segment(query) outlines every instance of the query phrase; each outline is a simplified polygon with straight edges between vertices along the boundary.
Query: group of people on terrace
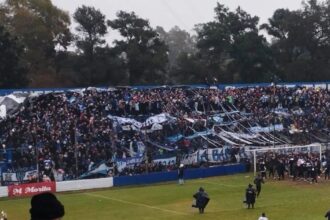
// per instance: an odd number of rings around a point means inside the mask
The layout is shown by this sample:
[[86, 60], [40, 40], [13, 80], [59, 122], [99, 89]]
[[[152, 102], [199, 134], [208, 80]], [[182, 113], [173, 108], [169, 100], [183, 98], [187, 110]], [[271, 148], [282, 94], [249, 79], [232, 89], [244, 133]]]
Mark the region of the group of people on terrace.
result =
[[[1, 160], [7, 160], [10, 170], [14, 171], [38, 166], [42, 177], [46, 175], [53, 180], [50, 170], [61, 170], [64, 179], [74, 179], [87, 172], [102, 161], [113, 168], [109, 175], [132, 175], [149, 171], [162, 171], [176, 169], [182, 155], [192, 153], [199, 149], [204, 149], [228, 146], [232, 147], [233, 156], [221, 162], [240, 162], [234, 157], [235, 149], [247, 146], [268, 146], [274, 144], [308, 144], [312, 142], [329, 142], [330, 112], [330, 90], [320, 88], [280, 87], [266, 87], [217, 89], [213, 88], [167, 87], [144, 89], [119, 88], [115, 89], [89, 89], [43, 94], [36, 97], [26, 99], [17, 113], [0, 122], [0, 141], [2, 148]], [[143, 157], [141, 163], [120, 169], [116, 169], [116, 161], [134, 157]], [[154, 159], [167, 157], [175, 156], [177, 161], [173, 164], [158, 164]], [[168, 119], [160, 123], [148, 123], [148, 118], [164, 113]], [[253, 131], [251, 127], [263, 128], [267, 127], [269, 131]], [[279, 129], [275, 129], [275, 125], [281, 125]], [[189, 164], [194, 167], [201, 164]]]

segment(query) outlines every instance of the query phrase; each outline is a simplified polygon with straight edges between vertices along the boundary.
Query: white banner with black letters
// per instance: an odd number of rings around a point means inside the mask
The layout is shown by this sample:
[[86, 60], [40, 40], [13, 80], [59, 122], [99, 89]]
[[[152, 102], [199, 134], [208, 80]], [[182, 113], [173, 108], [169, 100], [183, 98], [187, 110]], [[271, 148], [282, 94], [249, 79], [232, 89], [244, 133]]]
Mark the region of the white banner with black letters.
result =
[[184, 165], [194, 164], [202, 162], [206, 162], [215, 163], [230, 161], [231, 159], [231, 151], [229, 147], [222, 147], [224, 148], [205, 149], [201, 149], [191, 154], [185, 155], [181, 161], [181, 163], [186, 164]]

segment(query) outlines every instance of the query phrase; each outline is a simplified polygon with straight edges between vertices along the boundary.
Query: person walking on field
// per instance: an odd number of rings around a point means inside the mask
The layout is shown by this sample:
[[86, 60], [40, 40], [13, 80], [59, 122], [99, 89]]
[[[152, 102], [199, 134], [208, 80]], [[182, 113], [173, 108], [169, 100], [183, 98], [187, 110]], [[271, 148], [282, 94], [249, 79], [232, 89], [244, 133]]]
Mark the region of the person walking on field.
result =
[[259, 173], [258, 176], [254, 179], [254, 183], [256, 187], [256, 193], [257, 193], [256, 195], [258, 198], [261, 191], [261, 185], [265, 183], [261, 175]]
[[256, 192], [252, 185], [253, 184], [249, 184], [247, 189], [246, 190], [246, 201], [245, 201], [248, 207], [246, 208], [250, 209], [250, 207], [254, 208], [255, 200], [256, 196]]
[[200, 187], [198, 192], [193, 195], [193, 196], [195, 199], [195, 204], [191, 205], [194, 207], [199, 209], [199, 213], [202, 214], [204, 213], [204, 210], [208, 203], [210, 199], [208, 195], [202, 187]]
[[325, 218], [328, 218], [326, 219], [330, 220], [330, 210], [325, 214]]

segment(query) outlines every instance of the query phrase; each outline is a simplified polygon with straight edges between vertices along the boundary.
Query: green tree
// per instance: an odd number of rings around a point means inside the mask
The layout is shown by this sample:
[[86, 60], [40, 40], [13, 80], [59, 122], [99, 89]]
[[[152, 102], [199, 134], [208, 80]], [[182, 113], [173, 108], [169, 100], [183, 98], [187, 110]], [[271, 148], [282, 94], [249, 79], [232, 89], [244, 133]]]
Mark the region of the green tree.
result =
[[168, 47], [169, 49], [169, 64], [170, 68], [176, 66], [179, 56], [184, 53], [192, 55], [196, 53], [197, 52], [196, 45], [196, 41], [195, 37], [190, 35], [187, 31], [181, 29], [177, 26], [176, 26], [172, 28], [167, 32], [161, 27], [157, 26], [156, 31], [159, 35], [160, 39], [163, 40]]
[[[257, 26], [258, 24], [259, 18], [255, 16], [251, 16], [239, 7], [235, 11], [231, 11], [226, 7], [218, 3], [215, 9], [216, 16], [214, 21], [199, 25], [196, 28], [198, 36], [197, 39], [197, 47], [199, 50], [200, 57], [207, 68], [205, 74], [208, 79], [216, 78], [223, 82], [243, 82], [258, 81], [265, 78], [265, 73], [270, 67], [272, 62], [265, 39], [259, 35]], [[253, 74], [253, 77], [249, 77], [249, 74]]]
[[54, 65], [54, 58], [56, 54], [56, 50], [64, 49], [65, 50], [70, 43], [71, 39], [71, 34], [69, 29], [70, 21], [69, 15], [52, 4], [51, 0], [6, 0], [4, 4], [1, 5], [0, 16], [2, 25], [4, 25], [12, 35], [17, 36], [18, 38], [24, 46], [24, 59], [30, 68], [29, 75], [32, 80], [34, 86], [41, 76], [55, 74]]
[[82, 55], [73, 57], [72, 61], [69, 65], [73, 67], [75, 74], [71, 75], [74, 83], [79, 86], [102, 86], [123, 84], [127, 83], [126, 70], [126, 65], [124, 61], [115, 49], [107, 47], [96, 47], [94, 53], [92, 61], [86, 61], [86, 57]]
[[292, 11], [285, 9], [279, 9], [275, 11], [273, 15], [269, 20], [268, 24], [263, 24], [262, 28], [267, 30], [268, 34], [272, 36], [272, 48], [276, 61], [279, 74], [284, 80], [291, 81], [305, 81], [326, 80], [330, 80], [330, 75], [329, 71], [330, 65], [329, 61], [330, 55], [330, 1], [321, 2], [321, 3], [316, 0], [310, 0], [304, 3], [302, 9]]
[[6, 31], [4, 27], [0, 25], [0, 55], [1, 53], [0, 60], [0, 88], [17, 88], [24, 87], [28, 84], [27, 77], [27, 68], [23, 65], [21, 57], [23, 51], [23, 47], [19, 43], [17, 39], [12, 37], [9, 32]]
[[[114, 55], [108, 46], [104, 47], [105, 42], [104, 37], [107, 33], [106, 17], [101, 11], [92, 7], [84, 6], [84, 5], [76, 10], [73, 16], [78, 25], [76, 29], [78, 31], [78, 35], [76, 35], [76, 45], [78, 49], [78, 56], [74, 63], [74, 70], [76, 73], [75, 82], [79, 85], [84, 86], [108, 84], [107, 83], [110, 76], [114, 77], [114, 72], [117, 72], [112, 68], [118, 68], [118, 66], [115, 67], [112, 65], [120, 59]], [[113, 82], [117, 80], [112, 80]]]
[[200, 57], [196, 54], [181, 52], [177, 58], [175, 66], [171, 68], [170, 73], [170, 77], [172, 82], [175, 84], [179, 83], [180, 84], [188, 84], [205, 82], [205, 74], [203, 74], [207, 71], [205, 65], [201, 61]]
[[124, 39], [115, 41], [115, 49], [121, 53], [121, 57], [125, 60], [128, 73], [128, 80], [129, 84], [144, 83], [160, 83], [164, 82], [166, 67], [168, 60], [168, 49], [164, 42], [159, 37], [156, 31], [151, 28], [149, 24], [149, 21], [138, 17], [134, 12], [128, 13], [121, 10], [117, 15], [117, 19], [108, 22], [108, 25], [113, 29], [118, 31]]
[[74, 20], [78, 23], [78, 27], [76, 29], [78, 32], [76, 44], [79, 49], [81, 50], [88, 60], [93, 60], [93, 57], [96, 47], [103, 45], [105, 43], [104, 36], [107, 32], [107, 28], [106, 24], [105, 15], [102, 14], [100, 10], [98, 10], [93, 7], [88, 7], [84, 5], [78, 8], [75, 12], [73, 16]]

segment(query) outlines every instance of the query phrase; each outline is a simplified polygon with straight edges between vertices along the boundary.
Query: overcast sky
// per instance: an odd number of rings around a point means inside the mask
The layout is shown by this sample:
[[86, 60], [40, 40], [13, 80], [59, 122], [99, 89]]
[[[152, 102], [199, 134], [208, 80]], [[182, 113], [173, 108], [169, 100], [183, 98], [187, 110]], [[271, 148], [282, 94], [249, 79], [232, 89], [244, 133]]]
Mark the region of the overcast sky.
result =
[[53, 4], [64, 10], [69, 12], [71, 16], [78, 7], [82, 5], [93, 6], [103, 12], [108, 19], [114, 19], [118, 10], [133, 11], [139, 16], [145, 19], [148, 19], [153, 27], [157, 26], [162, 26], [167, 30], [176, 25], [183, 29], [190, 31], [192, 30], [195, 24], [207, 22], [212, 20], [214, 16], [214, 10], [217, 1], [227, 6], [232, 10], [240, 6], [250, 14], [259, 16], [262, 22], [266, 22], [268, 18], [272, 16], [275, 9], [282, 8], [297, 9], [301, 7], [302, 0], [223, 0], [219, 1], [215, 0], [52, 0]]
[[[82, 5], [93, 6], [105, 14], [107, 19], [112, 19], [116, 18], [116, 13], [120, 10], [129, 11], [127, 12], [133, 11], [140, 17], [149, 20], [152, 27], [161, 26], [167, 31], [171, 28], [176, 25], [183, 29], [187, 30], [188, 32], [193, 33], [194, 24], [204, 23], [213, 20], [214, 16], [214, 9], [218, 1], [233, 10], [239, 6], [252, 15], [256, 15], [261, 18], [261, 23], [267, 22], [267, 19], [272, 16], [274, 11], [279, 8], [288, 8], [292, 10], [300, 8], [302, 0], [223, 0], [219, 1], [215, 0], [52, 0], [53, 4], [62, 9], [69, 12], [71, 16], [78, 7]], [[116, 37], [117, 33], [111, 32], [107, 37], [110, 42]]]

